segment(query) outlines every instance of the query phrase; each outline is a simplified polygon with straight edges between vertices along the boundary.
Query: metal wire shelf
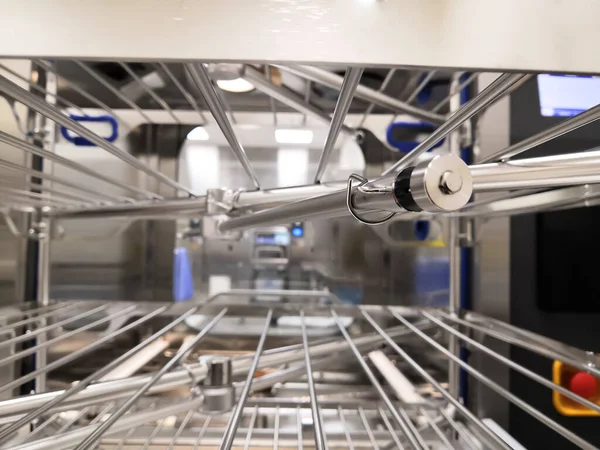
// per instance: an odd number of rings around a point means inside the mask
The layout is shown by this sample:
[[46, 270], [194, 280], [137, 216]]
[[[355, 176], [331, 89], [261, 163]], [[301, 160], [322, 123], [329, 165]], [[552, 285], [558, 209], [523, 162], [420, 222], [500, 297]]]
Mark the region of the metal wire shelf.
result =
[[[19, 311], [20, 307], [3, 308], [3, 333], [21, 328], [28, 330], [17, 340], [34, 340], [40, 332], [58, 335], [0, 361], [20, 360], [35, 352], [46, 350], [49, 364], [2, 387], [3, 392], [16, 388], [43, 372], [50, 375], [48, 380], [69, 379], [69, 366], [93, 357], [98, 350], [133, 331], [145, 329], [153, 333], [115, 359], [66, 388], [0, 401], [0, 442], [8, 448], [110, 448], [184, 447], [252, 448], [265, 446], [279, 448], [429, 448], [436, 445], [445, 448], [479, 448], [481, 442], [493, 448], [511, 448], [504, 438], [478, 418], [450, 393], [443, 372], [436, 371], [424, 355], [438, 355], [459, 365], [474, 380], [483, 383], [580, 448], [596, 448], [498, 384], [491, 375], [453, 355], [442, 342], [454, 334], [470, 350], [491, 357], [548, 388], [591, 409], [600, 412], [600, 407], [501, 355], [487, 345], [484, 336], [509, 343], [545, 357], [557, 360], [599, 376], [597, 356], [473, 313], [466, 314], [462, 319], [439, 309], [365, 306], [359, 307], [294, 302], [285, 305], [248, 303], [248, 292], [232, 290], [195, 305], [126, 303], [100, 305], [96, 302], [63, 302], [36, 309]], [[224, 358], [226, 351], [210, 350], [211, 335], [232, 332], [216, 325], [225, 320], [250, 320], [254, 318], [263, 323], [262, 330], [252, 338], [254, 349]], [[286, 345], [273, 348], [268, 339], [280, 335], [278, 319], [285, 316], [297, 317], [296, 337]], [[314, 317], [328, 317], [330, 333], [327, 337], [309, 337], [315, 326]], [[195, 334], [181, 328], [194, 313], [205, 318]], [[154, 359], [165, 359], [158, 371], [136, 374]], [[338, 366], [345, 375], [333, 382], [327, 380]], [[64, 351], [79, 342], [80, 347], [65, 355]], [[18, 341], [14, 338], [1, 344], [13, 347]], [[309, 291], [297, 295], [319, 295]]]
[[[343, 122], [353, 97], [369, 102], [360, 123], [366, 119], [376, 104], [396, 114], [401, 113], [441, 125], [412, 152], [383, 172], [383, 176], [351, 189], [350, 208], [355, 215], [378, 211], [395, 213], [408, 219], [431, 215], [465, 217], [517, 214], [537, 209], [551, 209], [576, 206], [596, 201], [595, 188], [587, 186], [597, 182], [597, 152], [592, 151], [548, 158], [533, 158], [512, 162], [509, 158], [594, 121], [600, 117], [600, 109], [596, 107], [519, 143], [512, 145], [477, 164], [465, 167], [453, 156], [419, 164], [420, 156], [527, 80], [532, 75], [512, 74], [502, 75], [472, 100], [445, 117], [410, 104], [437, 71], [422, 72], [421, 80], [402, 102], [385, 94], [385, 85], [378, 91], [360, 84], [360, 71], [347, 71], [345, 78], [314, 66], [276, 65], [279, 70], [296, 74], [313, 83], [319, 83], [341, 91], [332, 117], [283, 86], [276, 83], [252, 65], [235, 65], [235, 73], [251, 82], [262, 92], [279, 102], [283, 102], [303, 114], [331, 124], [313, 187], [261, 190], [259, 181], [227, 115], [227, 109], [211, 78], [210, 67], [189, 63], [178, 66], [159, 62], [151, 67], [162, 73], [197, 115], [197, 123], [206, 123], [204, 107], [209, 110], [257, 191], [241, 192], [234, 189], [199, 195], [145, 164], [66, 115], [69, 109], [82, 110], [80, 106], [53, 93], [57, 89], [45, 88], [29, 83], [48, 98], [60, 102], [69, 108], [65, 111], [17, 85], [3, 75], [0, 79], [0, 89], [7, 98], [21, 103], [110, 153], [144, 174], [174, 189], [169, 199], [140, 185], [131, 185], [53, 153], [53, 141], [37, 144], [4, 133], [0, 135], [0, 141], [27, 153], [41, 157], [122, 190], [124, 196], [90, 190], [83, 184], [6, 161], [0, 162], [3, 168], [24, 173], [44, 182], [32, 192], [2, 188], [4, 210], [41, 211], [41, 216], [61, 218], [125, 216], [143, 218], [161, 216], [178, 217], [224, 214], [226, 219], [215, 226], [217, 234], [225, 234], [263, 224], [284, 223], [299, 216], [316, 217], [342, 215], [348, 212], [342, 186], [350, 184], [342, 181], [321, 185], [320, 181], [340, 132], [360, 139], [360, 132]], [[36, 70], [43, 71], [71, 87], [81, 98], [98, 106], [113, 117], [119, 117], [114, 109], [92, 96], [47, 61], [34, 60]], [[116, 62], [136, 85], [165, 112], [173, 123], [182, 124], [177, 112], [132, 69], [132, 63]], [[76, 66], [140, 115], [144, 122], [153, 122], [146, 112], [86, 62], [76, 61]], [[471, 193], [511, 191], [512, 201], [490, 200], [468, 204]], [[473, 75], [453, 85], [447, 97], [433, 107], [437, 112], [477, 79]], [[447, 180], [433, 179], [447, 173], [452, 174], [455, 188], [448, 189]], [[417, 168], [404, 182], [400, 180], [401, 173], [408, 167]], [[555, 189], [543, 194], [531, 193], [531, 189]], [[177, 198], [178, 193], [192, 195], [192, 200]], [[394, 188], [405, 182], [410, 189], [403, 191]], [[387, 83], [399, 70], [389, 69]], [[192, 87], [200, 93], [203, 101], [190, 93]], [[183, 81], [174, 74], [186, 73], [189, 79]], [[585, 185], [584, 190], [573, 190], [572, 185]], [[14, 77], [14, 71], [4, 68], [5, 73]], [[249, 205], [254, 215], [246, 215]], [[277, 117], [276, 107], [271, 111]]]

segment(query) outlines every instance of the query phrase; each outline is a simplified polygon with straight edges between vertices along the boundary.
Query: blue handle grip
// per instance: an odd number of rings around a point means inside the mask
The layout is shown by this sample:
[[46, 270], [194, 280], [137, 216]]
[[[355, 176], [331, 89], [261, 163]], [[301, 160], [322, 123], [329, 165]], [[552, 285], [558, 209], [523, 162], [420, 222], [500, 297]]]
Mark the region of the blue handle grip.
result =
[[[404, 153], [410, 152], [421, 143], [417, 139], [418, 135], [427, 133], [428, 134], [433, 132], [436, 128], [436, 127], [428, 123], [422, 122], [394, 122], [387, 128], [386, 137], [387, 143], [392, 147]], [[430, 151], [439, 147], [444, 143], [444, 139], [429, 150]], [[398, 138], [398, 134], [406, 136], [401, 139]]]
[[[110, 136], [103, 138], [109, 142], [114, 142], [118, 136], [118, 123], [112, 116], [106, 115], [93, 117], [89, 116], [70, 115], [70, 118], [78, 122], [110, 123], [112, 131]], [[61, 134], [66, 140], [73, 143], [77, 146], [94, 146], [96, 145], [84, 138], [79, 136], [71, 136], [68, 129], [64, 127], [61, 127]]]

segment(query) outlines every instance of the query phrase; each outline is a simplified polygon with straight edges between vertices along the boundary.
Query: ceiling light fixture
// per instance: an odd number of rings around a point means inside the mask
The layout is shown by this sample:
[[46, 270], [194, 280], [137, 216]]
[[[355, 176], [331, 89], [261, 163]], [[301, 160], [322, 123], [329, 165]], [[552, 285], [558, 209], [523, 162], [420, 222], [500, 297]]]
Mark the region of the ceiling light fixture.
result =
[[255, 86], [242, 78], [237, 78], [230, 80], [220, 79], [216, 81], [217, 86], [222, 90], [233, 93], [244, 93], [249, 92], [255, 89]]
[[208, 133], [204, 127], [200, 126], [198, 126], [190, 131], [187, 136], [187, 139], [193, 141], [205, 141], [209, 140], [209, 136]]
[[313, 131], [304, 129], [275, 129], [275, 138], [278, 143], [283, 144], [310, 144], [313, 140]]

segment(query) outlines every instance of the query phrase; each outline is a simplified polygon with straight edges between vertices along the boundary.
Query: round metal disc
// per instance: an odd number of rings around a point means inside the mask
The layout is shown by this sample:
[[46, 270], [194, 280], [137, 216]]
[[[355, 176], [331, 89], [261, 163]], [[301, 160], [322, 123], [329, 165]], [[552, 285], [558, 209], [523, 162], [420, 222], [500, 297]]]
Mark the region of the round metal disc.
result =
[[[411, 193], [416, 203], [425, 211], [434, 212], [459, 210], [469, 201], [473, 190], [473, 183], [469, 168], [460, 158], [451, 154], [437, 156], [430, 160], [417, 165], [413, 171], [410, 183]], [[443, 183], [447, 183], [452, 182], [451, 189], [455, 193], [450, 193], [448, 189], [443, 187]]]

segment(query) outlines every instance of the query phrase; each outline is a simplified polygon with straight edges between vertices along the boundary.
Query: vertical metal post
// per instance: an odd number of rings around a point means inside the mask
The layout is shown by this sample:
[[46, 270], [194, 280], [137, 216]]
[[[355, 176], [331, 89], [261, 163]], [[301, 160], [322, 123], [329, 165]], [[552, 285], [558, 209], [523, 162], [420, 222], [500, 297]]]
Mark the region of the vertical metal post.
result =
[[[459, 314], [461, 301], [461, 260], [460, 237], [460, 218], [450, 218], [448, 225], [449, 270], [449, 310], [450, 314], [455, 315]], [[460, 366], [451, 360], [449, 361], [448, 384], [448, 389], [451, 395], [458, 399], [459, 395], [460, 373]], [[449, 137], [449, 152], [460, 157], [461, 150], [460, 139], [460, 131], [453, 131]], [[453, 355], [460, 356], [460, 343], [458, 338], [451, 334], [449, 337], [449, 349]], [[450, 103], [450, 116], [460, 108], [460, 95], [451, 96]], [[453, 75], [449, 91], [454, 93], [460, 83], [460, 73]]]
[[[457, 315], [460, 310], [460, 303], [461, 287], [460, 282], [461, 254], [459, 242], [459, 218], [451, 218], [449, 221], [448, 241], [449, 253], [449, 270], [450, 274], [449, 291], [449, 311], [451, 315]], [[455, 362], [449, 361], [449, 372], [448, 381], [449, 391], [454, 397], [458, 398], [459, 390], [459, 367]], [[458, 339], [453, 335], [449, 335], [449, 349], [453, 354], [458, 356], [460, 352], [460, 344]]]
[[[50, 297], [50, 267], [51, 219], [40, 209], [36, 232], [38, 240], [38, 250], [37, 273], [38, 277], [36, 299], [38, 308], [49, 305]], [[45, 150], [52, 152], [54, 151], [56, 125], [38, 113], [39, 121], [38, 125], [42, 140], [41, 147]], [[57, 80], [55, 73], [45, 70], [45, 100], [50, 104], [56, 104]], [[47, 365], [47, 349], [43, 348], [36, 353], [36, 370]], [[46, 372], [37, 376], [35, 380], [35, 392], [40, 393], [46, 391]], [[40, 169], [45, 172], [53, 172], [53, 163], [42, 160]], [[47, 339], [46, 333], [41, 333], [37, 338], [37, 344], [44, 343]], [[46, 319], [41, 319], [38, 327], [43, 327], [47, 326]], [[39, 180], [42, 186], [49, 181]], [[38, 66], [38, 74], [42, 72], [42, 68]]]
[[[37, 306], [41, 307], [49, 305], [50, 271], [50, 229], [51, 223], [49, 218], [44, 218], [38, 225], [37, 236], [38, 234], [38, 269], [37, 302]], [[35, 393], [41, 393], [46, 391], [46, 372], [39, 374], [35, 380]], [[36, 370], [47, 365], [47, 349], [43, 348], [36, 352]], [[45, 332], [37, 336], [37, 345], [43, 343], [48, 339]], [[40, 319], [38, 323], [40, 328], [47, 326], [46, 319]]]
[[[40, 266], [40, 243], [37, 239], [41, 217], [41, 211], [39, 210], [34, 214], [28, 214], [26, 221], [26, 232], [33, 238], [26, 241], [25, 267], [23, 283], [23, 296], [25, 302], [36, 303], [38, 307], [44, 305], [39, 296]], [[44, 134], [45, 118], [30, 108], [28, 112], [25, 132], [29, 133], [27, 139], [33, 145], [42, 149], [45, 145]], [[24, 358], [21, 362], [21, 375], [26, 375], [34, 371], [41, 364], [45, 364], [46, 350], [41, 350], [28, 357]], [[55, 93], [56, 84], [47, 83], [46, 79], [47, 73], [43, 70], [32, 70], [30, 75], [31, 85], [35, 84], [41, 87], [50, 88], [50, 92], [46, 90], [46, 99], [53, 103], [55, 99], [48, 94]], [[45, 377], [40, 377], [35, 383], [23, 383], [20, 388], [21, 394], [27, 395], [32, 391], [43, 392], [45, 385]], [[42, 172], [44, 163], [43, 158], [38, 155], [33, 155], [25, 164], [30, 166], [32, 173]], [[31, 191], [35, 193], [42, 193], [42, 179], [31, 175], [30, 181], [33, 183]], [[43, 332], [36, 339], [24, 344], [24, 348], [30, 347], [45, 342], [46, 336]], [[31, 326], [46, 327], [46, 319], [41, 319], [36, 323], [32, 323]], [[31, 95], [43, 96], [39, 90]], [[29, 328], [24, 328], [21, 332], [26, 333]]]

